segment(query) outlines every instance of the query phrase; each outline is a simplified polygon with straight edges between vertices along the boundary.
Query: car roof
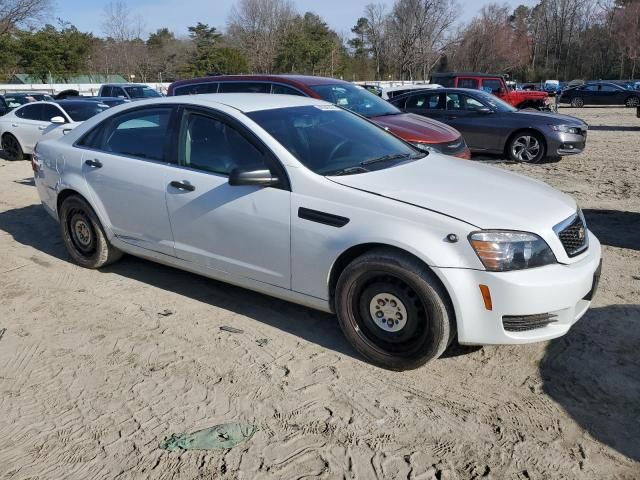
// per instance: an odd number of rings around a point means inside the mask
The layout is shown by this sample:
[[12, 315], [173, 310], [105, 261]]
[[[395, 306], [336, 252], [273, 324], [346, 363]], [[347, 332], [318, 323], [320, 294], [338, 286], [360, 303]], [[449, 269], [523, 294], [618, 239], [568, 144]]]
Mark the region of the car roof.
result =
[[[128, 103], [128, 106], [134, 108], [142, 105], [157, 104], [174, 104], [178, 103], [183, 104], [201, 105], [214, 107], [221, 104], [231, 107], [244, 113], [258, 111], [301, 106], [326, 105], [335, 106], [328, 102], [308, 97], [280, 94], [242, 93], [221, 93], [219, 94], [204, 94], [170, 97], [165, 97]], [[117, 108], [121, 108], [125, 105], [121, 105]]]
[[129, 87], [134, 86], [143, 87], [147, 87], [152, 88], [147, 85], [142, 83], [104, 83], [106, 84], [102, 84], [102, 87], [108, 86], [113, 87], [115, 86], [120, 87]]
[[[63, 106], [67, 105], [80, 104], [84, 104], [91, 103], [92, 98], [88, 103], [86, 100], [66, 99], [60, 99], [62, 100], [57, 100], [53, 103], [56, 103]], [[94, 103], [99, 103], [102, 101], [100, 100], [94, 100]], [[49, 102], [47, 103], [51, 103], [53, 102]]]
[[500, 78], [504, 79], [504, 75], [498, 74], [487, 73], [473, 72], [444, 72], [440, 73], [436, 73], [432, 74], [432, 77], [442, 78], [459, 77], [471, 77], [496, 78]]
[[199, 77], [190, 79], [177, 81], [172, 84], [174, 88], [179, 86], [202, 83], [212, 83], [224, 81], [241, 81], [276, 82], [309, 86], [333, 84], [340, 84], [349, 83], [342, 80], [328, 77], [311, 76], [303, 75], [218, 75], [214, 76]]
[[397, 100], [410, 97], [410, 96], [418, 94], [422, 92], [427, 93], [433, 94], [452, 93], [463, 93], [472, 96], [477, 95], [481, 95], [484, 93], [488, 93], [483, 90], [477, 89], [459, 88], [442, 87], [438, 88], [425, 88], [417, 90], [413, 90], [396, 96], [389, 101], [393, 103]]

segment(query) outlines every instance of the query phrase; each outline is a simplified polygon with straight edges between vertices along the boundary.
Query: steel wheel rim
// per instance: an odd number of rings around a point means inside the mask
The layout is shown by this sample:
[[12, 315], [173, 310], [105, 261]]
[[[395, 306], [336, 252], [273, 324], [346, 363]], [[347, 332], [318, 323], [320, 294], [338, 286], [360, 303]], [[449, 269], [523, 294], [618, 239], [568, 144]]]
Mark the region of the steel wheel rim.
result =
[[[369, 271], [354, 285], [351, 308], [353, 313], [352, 326], [366, 342], [373, 348], [388, 354], [400, 355], [404, 357], [410, 357], [419, 352], [425, 339], [429, 334], [429, 316], [427, 307], [412, 286], [400, 278], [390, 275], [385, 271]], [[394, 314], [398, 312], [403, 315], [404, 322], [397, 318], [398, 324], [393, 323], [392, 327], [383, 328], [381, 320], [375, 316], [377, 301], [381, 295], [383, 299], [396, 300], [396, 307], [402, 305], [399, 310], [387, 311]]]
[[87, 215], [82, 210], [74, 210], [70, 213], [67, 226], [72, 243], [77, 252], [82, 255], [89, 257], [96, 251], [96, 236], [91, 222]]
[[531, 162], [539, 155], [541, 148], [539, 140], [535, 137], [531, 135], [524, 135], [515, 139], [512, 145], [511, 150], [513, 157], [522, 162]]
[[370, 300], [369, 310], [372, 320], [376, 326], [386, 332], [396, 332], [400, 331], [406, 326], [408, 314], [406, 307], [402, 301], [396, 296], [388, 292], [384, 292], [376, 295]]

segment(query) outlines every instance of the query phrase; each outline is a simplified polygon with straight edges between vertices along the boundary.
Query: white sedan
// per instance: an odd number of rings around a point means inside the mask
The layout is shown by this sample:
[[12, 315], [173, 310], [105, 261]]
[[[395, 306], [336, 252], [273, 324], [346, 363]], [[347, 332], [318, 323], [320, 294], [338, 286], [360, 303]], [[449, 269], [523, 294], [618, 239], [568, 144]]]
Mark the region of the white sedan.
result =
[[501, 170], [437, 154], [420, 151], [372, 123], [335, 105], [303, 97], [250, 94], [218, 94], [166, 98], [121, 105], [94, 117], [61, 138], [39, 142], [33, 159], [36, 185], [45, 209], [60, 223], [61, 234], [71, 259], [83, 267], [98, 268], [117, 260], [125, 252], [335, 314], [347, 338], [362, 355], [375, 364], [392, 369], [411, 369], [439, 356], [456, 337], [461, 344], [517, 344], [546, 340], [565, 334], [588, 309], [598, 281], [601, 252], [599, 241], [588, 229], [574, 199], [542, 183]]
[[35, 145], [44, 134], [51, 138], [63, 135], [90, 117], [109, 108], [108, 105], [93, 101], [61, 100], [56, 102], [48, 101], [38, 101], [25, 104], [0, 117], [0, 138], [5, 157], [11, 160], [23, 160], [24, 155], [31, 154]]

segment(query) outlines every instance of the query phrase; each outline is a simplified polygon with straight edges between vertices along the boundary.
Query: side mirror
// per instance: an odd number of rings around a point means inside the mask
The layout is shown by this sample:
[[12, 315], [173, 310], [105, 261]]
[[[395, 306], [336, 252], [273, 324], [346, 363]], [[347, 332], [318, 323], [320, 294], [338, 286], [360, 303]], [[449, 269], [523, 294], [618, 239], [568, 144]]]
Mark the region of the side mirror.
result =
[[494, 113], [493, 110], [487, 107], [483, 107], [476, 110], [477, 113], [482, 114], [490, 114]]
[[252, 170], [248, 170], [236, 168], [231, 173], [229, 179], [229, 185], [234, 186], [250, 185], [257, 186], [262, 186], [266, 187], [279, 185], [280, 181], [278, 177], [274, 176], [270, 170], [266, 169]]
[[55, 116], [50, 119], [50, 121], [51, 123], [56, 124], [62, 124], [66, 123], [66, 120], [61, 116]]

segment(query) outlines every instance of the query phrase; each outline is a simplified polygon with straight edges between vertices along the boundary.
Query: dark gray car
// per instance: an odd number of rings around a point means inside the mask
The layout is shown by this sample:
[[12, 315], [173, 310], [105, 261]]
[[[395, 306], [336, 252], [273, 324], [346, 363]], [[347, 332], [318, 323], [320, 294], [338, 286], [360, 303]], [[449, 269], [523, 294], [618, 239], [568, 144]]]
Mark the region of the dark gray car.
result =
[[536, 163], [547, 157], [555, 157], [580, 153], [585, 147], [588, 127], [586, 123], [574, 117], [558, 114], [528, 110], [518, 110], [489, 93], [479, 90], [444, 88], [435, 90], [422, 90], [393, 98], [390, 102], [403, 111], [422, 115], [445, 123], [459, 130], [472, 151], [507, 155], [512, 160], [521, 162]]

